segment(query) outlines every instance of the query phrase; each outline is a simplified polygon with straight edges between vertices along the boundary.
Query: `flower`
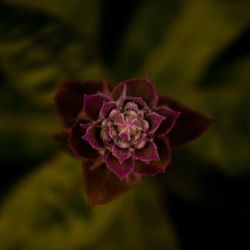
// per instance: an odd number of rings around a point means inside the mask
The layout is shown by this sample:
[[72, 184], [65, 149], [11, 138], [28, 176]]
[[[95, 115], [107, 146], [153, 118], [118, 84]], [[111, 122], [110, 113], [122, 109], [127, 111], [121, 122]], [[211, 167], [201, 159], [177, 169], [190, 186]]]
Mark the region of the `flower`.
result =
[[194, 110], [167, 96], [158, 96], [155, 86], [146, 78], [126, 80], [114, 86], [106, 81], [64, 81], [58, 85], [55, 98], [56, 109], [64, 127], [63, 136], [67, 135], [67, 142], [73, 152], [83, 160], [84, 182], [90, 208], [99, 204], [107, 203], [124, 193], [141, 180], [143, 176], [151, 176], [165, 172], [171, 161], [172, 150], [202, 135], [214, 121], [200, 112]]

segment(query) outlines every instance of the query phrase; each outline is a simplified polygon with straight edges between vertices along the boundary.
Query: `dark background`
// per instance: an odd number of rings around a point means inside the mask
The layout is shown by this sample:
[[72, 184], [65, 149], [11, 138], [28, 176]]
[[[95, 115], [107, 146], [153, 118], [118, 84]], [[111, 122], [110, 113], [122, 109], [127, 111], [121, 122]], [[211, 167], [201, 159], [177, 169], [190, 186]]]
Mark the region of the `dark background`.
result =
[[[249, 155], [250, 115], [249, 111], [250, 89], [250, 8], [249, 1], [206, 0], [202, 1], [168, 0], [143, 0], [115, 2], [110, 0], [81, 0], [65, 1], [54, 0], [46, 1], [13, 0], [0, 2], [0, 116], [1, 197], [0, 218], [0, 249], [87, 249], [215, 249], [233, 247], [240, 250], [249, 248], [250, 205], [249, 201], [250, 181], [250, 159]], [[57, 146], [52, 137], [60, 128], [52, 105], [56, 82], [63, 79], [108, 79], [116, 82], [136, 76], [148, 76], [156, 85], [160, 93], [170, 95], [191, 106], [205, 112], [216, 119], [215, 125], [204, 137], [174, 153], [173, 172], [151, 178], [145, 178], [144, 182], [117, 201], [91, 210], [87, 209], [81, 177], [80, 163]]]

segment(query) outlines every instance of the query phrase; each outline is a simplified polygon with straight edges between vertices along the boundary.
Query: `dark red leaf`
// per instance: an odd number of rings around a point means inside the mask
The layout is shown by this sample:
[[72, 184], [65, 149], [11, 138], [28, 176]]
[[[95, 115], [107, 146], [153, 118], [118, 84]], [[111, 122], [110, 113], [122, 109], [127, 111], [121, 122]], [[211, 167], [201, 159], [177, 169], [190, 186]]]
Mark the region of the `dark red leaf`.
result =
[[159, 99], [159, 106], [163, 106], [166, 105], [175, 111], [182, 112], [176, 121], [175, 125], [169, 133], [168, 137], [170, 141], [170, 145], [173, 147], [177, 147], [187, 143], [199, 137], [213, 124], [214, 120], [206, 115], [196, 110], [190, 108], [176, 100], [167, 96], [161, 96]]
[[142, 97], [143, 100], [147, 102], [149, 106], [154, 107], [155, 107], [158, 99], [158, 97], [155, 86], [147, 79], [145, 78], [140, 78], [136, 79], [130, 79], [122, 82], [115, 86], [112, 93], [114, 100], [118, 99], [121, 95], [123, 90], [124, 85], [127, 85], [127, 96], [130, 97]]
[[86, 132], [86, 128], [84, 128], [81, 126], [79, 125], [82, 124], [84, 121], [80, 119], [73, 125], [73, 126], [70, 131], [70, 134], [68, 143], [74, 153], [79, 156], [82, 157], [89, 159], [96, 159], [99, 155], [98, 153], [86, 140], [82, 139], [82, 137]]
[[154, 140], [157, 147], [160, 160], [150, 162], [150, 164], [147, 164], [143, 162], [139, 161], [136, 162], [135, 170], [134, 173], [140, 176], [148, 175], [149, 176], [153, 176], [157, 174], [165, 172], [171, 160], [171, 151], [169, 143], [167, 139], [168, 138], [158, 138]]
[[70, 128], [74, 124], [77, 117], [79, 113], [83, 107], [83, 98], [84, 94], [90, 95], [95, 93], [99, 91], [103, 93], [104, 89], [107, 93], [107, 82], [100, 80], [101, 81], [95, 80], [69, 80], [67, 81], [59, 82], [57, 86], [55, 98], [55, 104], [56, 110], [64, 126]]
[[88, 204], [90, 208], [92, 208], [97, 205], [106, 204], [119, 197], [123, 194], [129, 190], [133, 183], [125, 181], [127, 180], [122, 181], [115, 175], [103, 164], [94, 170], [90, 170], [90, 166], [93, 165], [93, 162], [89, 161], [83, 163], [84, 184], [88, 199]]

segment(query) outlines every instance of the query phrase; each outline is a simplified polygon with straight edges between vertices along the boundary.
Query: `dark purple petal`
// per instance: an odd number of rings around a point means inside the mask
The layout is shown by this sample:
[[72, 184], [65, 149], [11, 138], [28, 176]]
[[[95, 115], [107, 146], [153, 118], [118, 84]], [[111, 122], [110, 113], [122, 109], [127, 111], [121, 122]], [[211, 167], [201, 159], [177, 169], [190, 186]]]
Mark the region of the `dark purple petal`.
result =
[[152, 142], [148, 142], [145, 147], [144, 147], [141, 149], [135, 150], [135, 155], [137, 160], [140, 160], [148, 164], [151, 161], [156, 161], [160, 160], [158, 153], [158, 150], [156, 144]]
[[213, 124], [214, 121], [215, 120], [198, 111], [190, 108], [181, 103], [176, 100], [166, 96], [164, 96], [159, 99], [159, 106], [167, 106], [173, 110], [181, 112], [180, 117], [176, 121], [175, 125], [169, 133], [168, 136], [172, 147], [177, 147], [187, 143], [199, 137]]
[[112, 172], [119, 177], [120, 180], [122, 180], [126, 179], [133, 170], [134, 168], [134, 158], [133, 160], [131, 156], [130, 158], [126, 160], [121, 164], [117, 158], [116, 158], [110, 153], [107, 157], [106, 162], [107, 168]]
[[162, 122], [158, 128], [155, 134], [158, 136], [164, 135], [169, 133], [174, 126], [177, 120], [181, 114], [181, 112], [175, 111], [166, 106], [162, 106], [157, 108], [157, 112], [162, 115], [166, 117], [167, 118], [163, 121]]
[[156, 131], [162, 122], [166, 119], [165, 117], [161, 115], [156, 113], [157, 112], [149, 112], [146, 116], [146, 120], [148, 121], [150, 126], [149, 125], [149, 129], [148, 132], [152, 134]]
[[150, 107], [155, 107], [158, 99], [157, 93], [155, 87], [148, 79], [144, 78], [140, 78], [138, 79], [133, 79], [127, 80], [118, 84], [119, 85], [115, 86], [112, 92], [113, 98], [116, 100], [120, 97], [123, 90], [124, 85], [127, 85], [127, 96], [130, 97], [142, 97], [144, 101], [146, 101]]
[[110, 99], [109, 97], [102, 94], [95, 94], [91, 95], [84, 95], [84, 99], [83, 104], [84, 110], [88, 118], [92, 120], [97, 120], [99, 114], [104, 102], [110, 101]]
[[74, 124], [70, 132], [69, 140], [68, 143], [74, 153], [79, 156], [82, 157], [90, 159], [95, 159], [99, 156], [98, 152], [94, 149], [93, 148], [87, 141], [82, 139], [82, 135], [86, 133], [86, 127], [85, 129], [80, 126], [83, 122], [84, 121], [79, 121]]
[[112, 200], [116, 199], [128, 191], [135, 182], [134, 180], [130, 181], [122, 181], [115, 175], [103, 164], [91, 171], [90, 167], [94, 164], [90, 161], [83, 163], [83, 168], [84, 184], [88, 199], [88, 204], [91, 209], [97, 205], [110, 203]]
[[160, 160], [158, 161], [153, 161], [149, 163], [151, 164], [147, 164], [143, 162], [139, 161], [136, 162], [136, 165], [134, 170], [134, 174], [138, 175], [136, 176], [141, 176], [148, 175], [153, 176], [157, 174], [165, 172], [168, 167], [171, 160], [171, 151], [170, 146], [167, 139], [165, 138], [158, 138], [160, 139], [156, 139], [155, 142], [157, 146]]
[[104, 146], [102, 141], [100, 137], [101, 129], [99, 125], [94, 124], [94, 125], [89, 126], [86, 131], [86, 133], [83, 137], [82, 135], [82, 139], [86, 140], [94, 149], [99, 150], [103, 148]]
[[112, 153], [114, 157], [115, 157], [119, 160], [120, 164], [124, 164], [122, 163], [129, 158], [130, 158], [131, 154], [129, 150], [130, 149], [123, 149], [115, 145], [113, 145], [112, 149]]
[[105, 81], [96, 81], [88, 80], [84, 81], [76, 80], [67, 81], [59, 82], [57, 86], [55, 98], [55, 104], [56, 110], [64, 126], [69, 128], [74, 124], [79, 113], [82, 109], [82, 99], [85, 94], [93, 94], [99, 91], [102, 92], [105, 90], [108, 92], [108, 86], [107, 88], [108, 83]]
[[112, 109], [117, 108], [117, 106], [115, 102], [111, 101], [109, 102], [105, 102], [102, 106], [100, 112], [100, 117], [103, 118], [107, 118], [109, 114]]

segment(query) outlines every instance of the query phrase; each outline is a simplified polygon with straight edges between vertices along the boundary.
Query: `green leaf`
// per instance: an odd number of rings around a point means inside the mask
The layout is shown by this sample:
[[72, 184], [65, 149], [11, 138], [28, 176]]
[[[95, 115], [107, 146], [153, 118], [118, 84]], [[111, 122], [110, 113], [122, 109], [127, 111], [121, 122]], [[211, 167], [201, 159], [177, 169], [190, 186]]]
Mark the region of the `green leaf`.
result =
[[125, 201], [121, 214], [111, 229], [109, 233], [106, 234], [105, 240], [99, 244], [98, 250], [121, 249], [121, 250], [134, 249], [142, 250], [161, 249], [168, 249], [175, 250], [180, 249], [178, 238], [176, 234], [175, 229], [167, 210], [164, 207], [162, 199], [165, 194], [159, 189], [159, 185], [149, 181], [146, 178], [143, 183], [139, 185], [129, 192], [130, 194]]
[[[133, 234], [135, 241], [138, 236], [142, 247], [139, 249], [170, 249], [174, 250], [180, 249], [178, 238], [176, 234], [175, 228], [168, 213], [167, 209], [164, 205], [164, 201], [163, 197], [166, 195], [166, 191], [161, 190], [160, 185], [156, 184], [158, 182], [149, 182], [146, 177], [142, 185], [138, 186], [134, 193], [134, 199], [129, 212], [128, 219], [125, 218], [124, 222], [127, 227], [127, 234], [128, 240]], [[131, 248], [128, 247], [128, 249], [133, 249], [133, 244], [134, 243], [130, 242]], [[132, 225], [127, 222], [132, 220]]]
[[98, 30], [99, 14], [99, 0], [94, 0], [90, 1], [86, 0], [73, 0], [69, 1], [65, 0], [37, 0], [33, 1], [25, 0], [8, 0], [7, 3], [13, 6], [22, 6], [26, 8], [31, 9], [35, 12], [37, 11], [49, 14], [48, 15], [57, 17], [63, 20], [69, 26], [78, 31], [85, 36], [85, 37], [94, 41]]
[[123, 203], [122, 199], [107, 206], [102, 206], [88, 211], [83, 191], [82, 175], [80, 165], [78, 161], [66, 155], [57, 155], [50, 161], [46, 163], [37, 170], [22, 180], [10, 193], [4, 202], [0, 212], [0, 236], [1, 248], [8, 250], [17, 247], [21, 249], [82, 249], [95, 245], [103, 236], [110, 227], [119, 214]]
[[86, 39], [60, 19], [45, 12], [25, 7], [21, 5], [15, 5], [0, 3], [0, 34], [1, 38], [0, 45], [0, 52], [1, 54], [0, 65], [8, 82], [34, 105], [41, 107], [51, 107], [53, 103], [54, 90], [56, 82], [63, 79], [103, 78], [104, 72], [96, 56], [96, 50], [91, 42]]
[[250, 133], [249, 129], [250, 125], [249, 98], [249, 91], [241, 87], [240, 83], [238, 80], [239, 88], [232, 86], [232, 87], [210, 90], [205, 92], [203, 98], [200, 102], [200, 107], [206, 107], [211, 115], [216, 119], [214, 126], [210, 132], [200, 141], [192, 145], [193, 149], [198, 152], [205, 158], [209, 159], [215, 162], [217, 166], [227, 174], [236, 175], [249, 173], [250, 170], [249, 165], [249, 139]]
[[141, 69], [140, 74], [146, 74], [154, 81], [159, 84], [160, 90], [178, 93], [180, 89], [186, 91], [191, 88], [194, 84], [198, 82], [209, 64], [219, 51], [229, 44], [249, 25], [250, 19], [249, 11], [250, 9], [249, 1], [238, 1], [237, 3], [233, 1], [216, 1], [208, 0], [200, 1], [194, 0], [192, 1], [187, 1], [184, 7], [169, 30], [163, 38], [160, 45], [150, 52]]
[[153, 1], [145, 1], [141, 3], [137, 8], [136, 13], [130, 21], [127, 30], [126, 30], [119, 48], [116, 62], [113, 71], [116, 76], [120, 79], [127, 78], [129, 74], [130, 76], [137, 75], [138, 71], [143, 63], [145, 59], [150, 53], [153, 48], [159, 45], [162, 41], [162, 37], [168, 30], [170, 28], [175, 16], [177, 15], [180, 10], [181, 5], [181, 1], [177, 0], [164, 1], [158, 0]]

